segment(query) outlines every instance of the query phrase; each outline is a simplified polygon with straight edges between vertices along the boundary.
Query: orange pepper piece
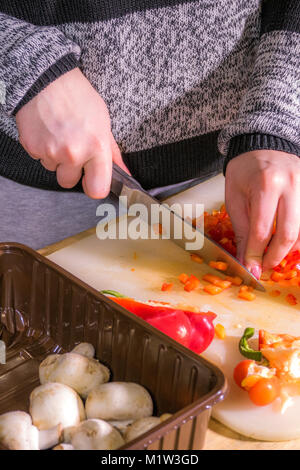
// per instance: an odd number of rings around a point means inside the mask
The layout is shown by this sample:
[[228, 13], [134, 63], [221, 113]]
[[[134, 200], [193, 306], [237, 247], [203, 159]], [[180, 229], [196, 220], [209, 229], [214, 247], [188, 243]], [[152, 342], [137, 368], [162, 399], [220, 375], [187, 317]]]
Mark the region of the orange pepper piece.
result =
[[243, 281], [240, 277], [236, 276], [235, 277], [227, 276], [225, 279], [229, 281], [234, 285], [236, 286], [240, 286], [241, 285]]
[[185, 273], [182, 273], [178, 278], [180, 282], [184, 284], [189, 280], [189, 276]]
[[228, 264], [224, 262], [218, 261], [210, 261], [209, 264], [212, 268], [222, 271], [226, 271], [228, 268]]
[[163, 283], [161, 289], [163, 291], [170, 291], [172, 289], [173, 285], [173, 283]]
[[200, 264], [204, 263], [203, 262], [203, 258], [202, 258], [198, 255], [193, 253], [193, 254], [190, 255], [192, 261], [196, 262]]
[[243, 291], [238, 294], [238, 297], [244, 300], [251, 301], [253, 301], [256, 297], [257, 296], [253, 293], [248, 291]]
[[215, 333], [218, 338], [223, 340], [224, 338], [225, 340], [226, 334], [225, 327], [223, 325], [218, 323], [218, 324], [215, 325]]
[[204, 291], [210, 294], [211, 295], [215, 295], [220, 293], [224, 290], [222, 288], [215, 285], [209, 284], [211, 285], [208, 285], [204, 286]]
[[298, 303], [296, 297], [292, 294], [288, 294], [286, 297], [286, 301], [291, 305], [296, 305]]
[[273, 290], [269, 292], [269, 295], [273, 297], [277, 297], [281, 295], [281, 292], [278, 290]]

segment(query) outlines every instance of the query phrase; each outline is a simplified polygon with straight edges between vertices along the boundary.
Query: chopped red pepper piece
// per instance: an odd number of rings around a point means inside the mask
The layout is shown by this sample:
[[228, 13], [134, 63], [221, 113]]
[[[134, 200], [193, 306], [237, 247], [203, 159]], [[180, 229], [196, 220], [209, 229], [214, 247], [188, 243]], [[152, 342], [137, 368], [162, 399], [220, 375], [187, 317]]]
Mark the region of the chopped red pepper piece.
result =
[[163, 291], [168, 291], [172, 290], [173, 286], [173, 283], [163, 283], [161, 289]]

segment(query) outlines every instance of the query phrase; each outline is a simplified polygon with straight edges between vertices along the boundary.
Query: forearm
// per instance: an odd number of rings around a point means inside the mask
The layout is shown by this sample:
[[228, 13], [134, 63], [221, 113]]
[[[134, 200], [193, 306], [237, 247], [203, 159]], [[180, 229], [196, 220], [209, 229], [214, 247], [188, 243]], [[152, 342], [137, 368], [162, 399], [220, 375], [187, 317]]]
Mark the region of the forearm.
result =
[[14, 114], [44, 88], [54, 80], [66, 72], [78, 66], [78, 61], [80, 54], [80, 48], [70, 40], [58, 29], [54, 27], [42, 27], [33, 25], [0, 12], [0, 80], [2, 93], [0, 97], [0, 108], [8, 114]]

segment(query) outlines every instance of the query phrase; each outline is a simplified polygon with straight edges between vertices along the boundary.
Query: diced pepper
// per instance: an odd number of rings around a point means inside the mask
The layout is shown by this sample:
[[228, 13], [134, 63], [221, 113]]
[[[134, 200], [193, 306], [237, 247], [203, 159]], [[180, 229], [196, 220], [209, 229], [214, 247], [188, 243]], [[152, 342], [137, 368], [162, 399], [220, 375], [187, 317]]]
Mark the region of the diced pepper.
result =
[[244, 286], [241, 286], [238, 295], [238, 297], [244, 300], [251, 301], [253, 301], [256, 297], [256, 296], [253, 292], [253, 288], [254, 287], [242, 285]]
[[234, 277], [228, 276], [227, 275], [226, 280], [230, 281], [233, 285], [238, 286], [240, 286], [241, 285], [243, 281], [240, 277], [236, 276]]
[[223, 325], [218, 323], [218, 324], [215, 325], [215, 333], [218, 338], [223, 340], [224, 338], [225, 340], [226, 334], [225, 327]]
[[209, 264], [212, 268], [222, 271], [226, 271], [228, 268], [228, 264], [224, 262], [218, 261], [210, 261]]
[[200, 280], [196, 277], [192, 275], [191, 275], [186, 283], [185, 282], [184, 289], [188, 292], [189, 292], [198, 288], [202, 285], [201, 284]]
[[220, 294], [223, 290], [222, 288], [211, 284], [209, 285], [204, 286], [203, 290], [211, 295], [213, 295]]
[[196, 262], [200, 264], [204, 263], [203, 262], [203, 258], [202, 258], [198, 255], [193, 253], [193, 254], [190, 255], [192, 261]]
[[273, 297], [277, 297], [281, 295], [281, 292], [278, 290], [273, 290], [269, 292], [269, 295]]
[[286, 280], [292, 279], [296, 277], [297, 277], [297, 270], [291, 270], [287, 272], [284, 277], [285, 277]]
[[243, 300], [251, 301], [255, 300], [256, 296], [254, 293], [250, 292], [242, 292], [238, 294], [238, 297]]
[[291, 294], [287, 294], [285, 298], [288, 303], [293, 306], [297, 304], [298, 303], [296, 298], [293, 294], [289, 293]]
[[227, 280], [224, 280], [218, 276], [213, 275], [209, 274], [207, 274], [203, 276], [202, 279], [210, 283], [223, 289], [229, 288], [231, 285], [231, 281]]
[[276, 282], [279, 282], [280, 280], [284, 280], [284, 274], [282, 273], [276, 272], [278, 271], [273, 271], [271, 275], [271, 279]]
[[189, 280], [189, 276], [187, 274], [183, 273], [182, 272], [178, 278], [180, 282], [184, 284]]
[[173, 286], [173, 283], [163, 283], [161, 289], [163, 291], [168, 291], [172, 290]]

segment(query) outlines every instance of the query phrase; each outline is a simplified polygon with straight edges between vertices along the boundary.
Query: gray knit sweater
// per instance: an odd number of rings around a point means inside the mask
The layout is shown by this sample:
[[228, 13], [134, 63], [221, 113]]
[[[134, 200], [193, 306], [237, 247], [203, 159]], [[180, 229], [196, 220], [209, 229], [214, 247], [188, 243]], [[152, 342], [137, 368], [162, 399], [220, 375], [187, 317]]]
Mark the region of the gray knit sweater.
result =
[[20, 183], [47, 189], [59, 189], [54, 172], [46, 171], [38, 161], [31, 159], [19, 143], [15, 117], [16, 112], [51, 82], [67, 71], [79, 66], [83, 72], [107, 103], [112, 121], [113, 133], [122, 151], [125, 162], [145, 188], [170, 184], [216, 172], [232, 158], [244, 152], [255, 149], [276, 149], [300, 155], [300, 39], [300, 0], [128, 0], [0, 0], [0, 174]]

